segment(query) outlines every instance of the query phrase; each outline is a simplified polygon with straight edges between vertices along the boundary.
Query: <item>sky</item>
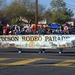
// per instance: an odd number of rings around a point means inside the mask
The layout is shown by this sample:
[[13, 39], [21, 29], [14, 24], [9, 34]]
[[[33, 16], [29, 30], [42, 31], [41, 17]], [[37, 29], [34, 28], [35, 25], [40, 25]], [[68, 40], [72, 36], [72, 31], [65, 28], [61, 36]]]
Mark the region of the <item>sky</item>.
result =
[[[75, 0], [64, 0], [64, 2], [66, 2], [67, 7], [71, 9], [72, 11], [73, 9], [74, 17], [75, 19]], [[39, 3], [42, 4], [47, 8], [51, 7], [50, 6], [50, 2], [53, 0], [38, 0]], [[12, 0], [7, 0], [9, 2]]]

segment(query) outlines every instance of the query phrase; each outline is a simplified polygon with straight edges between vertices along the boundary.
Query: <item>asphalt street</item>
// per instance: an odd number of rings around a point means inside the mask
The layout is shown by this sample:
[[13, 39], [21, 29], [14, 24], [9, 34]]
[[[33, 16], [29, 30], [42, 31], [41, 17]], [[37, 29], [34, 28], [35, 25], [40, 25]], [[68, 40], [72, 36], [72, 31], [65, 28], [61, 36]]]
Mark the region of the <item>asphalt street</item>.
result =
[[74, 75], [75, 73], [75, 48], [70, 48], [64, 49], [63, 53], [61, 54], [57, 53], [60, 51], [57, 49], [47, 49], [46, 48], [45, 53], [43, 53], [39, 54], [38, 49], [23, 49], [22, 53], [18, 53], [18, 50], [14, 48], [9, 48], [5, 49], [0, 49], [0, 75], [11, 75], [9, 74], [14, 75], [68, 75], [66, 74], [70, 75]]

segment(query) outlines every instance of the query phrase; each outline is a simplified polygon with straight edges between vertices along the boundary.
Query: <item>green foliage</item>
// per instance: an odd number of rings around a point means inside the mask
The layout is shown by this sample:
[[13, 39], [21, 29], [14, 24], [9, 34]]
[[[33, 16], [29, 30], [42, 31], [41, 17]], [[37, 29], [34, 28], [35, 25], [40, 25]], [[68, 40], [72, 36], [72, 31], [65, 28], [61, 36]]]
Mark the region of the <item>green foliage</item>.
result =
[[[23, 14], [28, 10], [26, 8], [21, 5], [17, 3], [15, 3], [13, 2], [10, 6], [9, 5], [7, 9], [6, 12], [7, 10], [7, 15], [12, 18], [16, 18], [22, 16], [22, 14]], [[9, 14], [11, 15], [8, 15]]]
[[12, 19], [11, 24], [17, 24], [18, 23], [18, 19]]
[[62, 0], [52, 0], [50, 4], [51, 6], [50, 10], [49, 8], [50, 12], [47, 14], [51, 13], [52, 14], [48, 15], [50, 19], [51, 23], [57, 23], [62, 24], [69, 20], [70, 20], [70, 19], [73, 15], [73, 11], [72, 10], [67, 8], [66, 5], [66, 3]]
[[[16, 19], [20, 18], [20, 17], [22, 17], [27, 19], [29, 23], [35, 23], [35, 0], [15, 0], [13, 1], [9, 5], [6, 6], [5, 9], [2, 9], [0, 10], [0, 19], [4, 20], [4, 25], [6, 23], [7, 24], [7, 23], [10, 23], [10, 24], [15, 24], [15, 23], [18, 23], [16, 22]], [[38, 9], [39, 15], [38, 15], [38, 19], [42, 18], [43, 14], [44, 14], [44, 8], [43, 5], [40, 4], [38, 5], [39, 6], [39, 9]], [[0, 0], [1, 2], [0, 4], [4, 1], [6, 0]], [[1, 6], [1, 5], [0, 5]], [[22, 23], [22, 22], [21, 23]]]

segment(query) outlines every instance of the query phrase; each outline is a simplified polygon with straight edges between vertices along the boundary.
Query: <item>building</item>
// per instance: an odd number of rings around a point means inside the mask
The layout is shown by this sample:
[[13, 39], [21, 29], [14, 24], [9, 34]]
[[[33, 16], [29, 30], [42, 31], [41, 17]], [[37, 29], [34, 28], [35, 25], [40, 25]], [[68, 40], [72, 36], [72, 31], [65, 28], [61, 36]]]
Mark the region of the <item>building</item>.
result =
[[74, 27], [75, 27], [75, 18], [71, 18], [71, 20], [67, 22], [69, 24]]
[[37, 22], [39, 23], [37, 24], [46, 25], [47, 24], [47, 20], [45, 19]]

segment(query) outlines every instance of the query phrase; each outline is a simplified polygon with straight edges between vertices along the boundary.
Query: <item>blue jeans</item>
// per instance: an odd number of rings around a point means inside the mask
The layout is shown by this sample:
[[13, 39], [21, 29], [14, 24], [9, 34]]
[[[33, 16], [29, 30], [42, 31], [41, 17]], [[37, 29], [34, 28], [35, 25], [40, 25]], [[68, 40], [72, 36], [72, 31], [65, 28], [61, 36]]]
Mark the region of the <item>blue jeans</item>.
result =
[[44, 49], [39, 49], [39, 52], [44, 53], [42, 52], [46, 50]]
[[18, 48], [18, 51], [22, 51], [22, 48]]
[[59, 48], [60, 52], [62, 53], [63, 52], [63, 48]]

